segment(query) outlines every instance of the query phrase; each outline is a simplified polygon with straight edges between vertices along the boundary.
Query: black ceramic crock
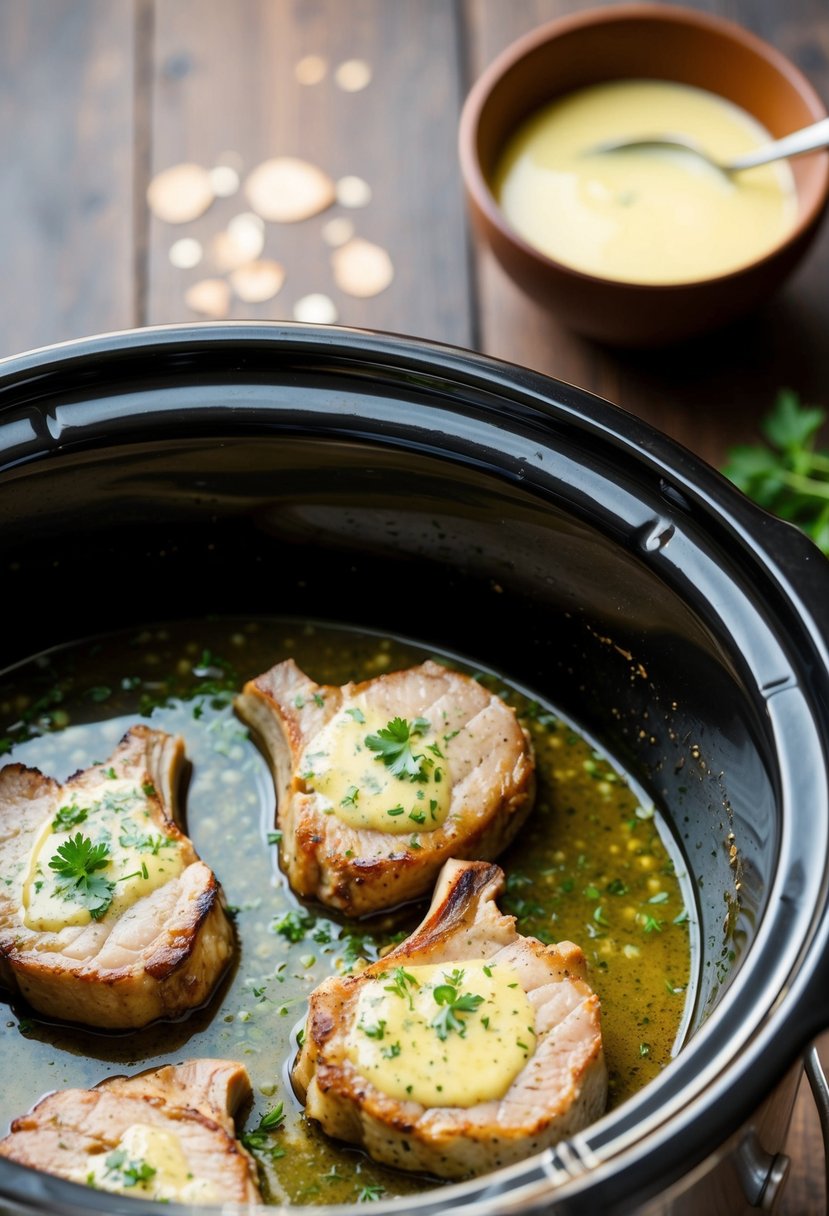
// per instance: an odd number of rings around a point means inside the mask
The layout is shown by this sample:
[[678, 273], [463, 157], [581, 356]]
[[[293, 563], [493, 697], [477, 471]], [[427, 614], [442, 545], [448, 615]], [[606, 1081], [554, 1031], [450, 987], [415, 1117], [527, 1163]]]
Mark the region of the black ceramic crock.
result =
[[[594, 735], [637, 779], [669, 817], [693, 879], [700, 949], [684, 1047], [658, 1080], [580, 1135], [512, 1169], [412, 1199], [378, 1203], [375, 1211], [507, 1213], [728, 1213], [770, 1210], [785, 1173], [783, 1146], [803, 1051], [828, 1022], [827, 749], [829, 742], [829, 564], [800, 534], [756, 509], [714, 471], [636, 419], [575, 388], [463, 351], [391, 336], [316, 327], [218, 324], [136, 331], [67, 344], [0, 362], [0, 566], [4, 615], [0, 668], [65, 641], [134, 624], [211, 614], [305, 615], [398, 633], [478, 660], [549, 699]], [[136, 1212], [143, 1206], [0, 1161], [0, 1212]]]

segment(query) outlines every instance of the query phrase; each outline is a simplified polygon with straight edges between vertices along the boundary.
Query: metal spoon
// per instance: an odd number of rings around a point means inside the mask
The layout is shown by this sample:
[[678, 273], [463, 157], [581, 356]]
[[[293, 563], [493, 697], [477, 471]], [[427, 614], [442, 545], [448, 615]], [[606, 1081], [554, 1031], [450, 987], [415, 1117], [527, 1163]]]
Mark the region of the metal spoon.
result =
[[829, 116], [802, 129], [725, 162], [716, 161], [701, 147], [692, 141], [672, 134], [650, 136], [634, 139], [623, 139], [608, 141], [590, 149], [590, 153], [598, 153], [647, 149], [655, 149], [690, 151], [724, 173], [729, 174], [770, 163], [776, 160], [795, 156], [829, 147]]

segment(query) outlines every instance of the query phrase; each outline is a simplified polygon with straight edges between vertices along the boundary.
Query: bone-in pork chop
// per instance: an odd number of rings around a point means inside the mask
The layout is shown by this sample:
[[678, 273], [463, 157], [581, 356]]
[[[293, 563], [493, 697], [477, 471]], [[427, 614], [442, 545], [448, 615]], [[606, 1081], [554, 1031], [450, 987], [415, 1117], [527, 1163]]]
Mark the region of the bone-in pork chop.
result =
[[281, 862], [294, 892], [357, 916], [396, 906], [430, 893], [438, 871], [449, 858], [494, 859], [513, 838], [531, 809], [534, 793], [534, 762], [529, 739], [506, 702], [470, 677], [431, 662], [344, 687], [317, 685], [289, 659], [246, 684], [235, 708], [263, 742], [274, 773], [281, 833]]
[[380, 1163], [455, 1179], [505, 1166], [538, 1152], [581, 1129], [602, 1114], [606, 1103], [607, 1075], [602, 1046], [599, 1002], [586, 981], [583, 951], [569, 941], [549, 946], [516, 933], [514, 917], [500, 914], [494, 901], [505, 878], [499, 867], [487, 863], [450, 861], [442, 872], [427, 917], [409, 938], [356, 976], [328, 978], [312, 994], [303, 1045], [293, 1071], [293, 1083], [308, 1113], [330, 1136], [359, 1145]]
[[245, 1067], [232, 1061], [203, 1059], [159, 1068], [130, 1078], [114, 1077], [89, 1090], [76, 1089], [54, 1092], [13, 1122], [10, 1134], [0, 1142], [0, 1155], [26, 1166], [107, 1191], [150, 1200], [210, 1206], [227, 1202], [250, 1203], [261, 1201], [254, 1162], [235, 1137], [234, 1114], [250, 1096], [251, 1086]]
[[135, 1028], [161, 1018], [174, 1018], [206, 1002], [231, 959], [234, 938], [217, 879], [178, 826], [177, 788], [184, 759], [183, 740], [141, 725], [129, 731], [108, 761], [77, 774], [62, 785], [34, 768], [12, 763], [0, 770], [0, 983], [19, 992], [35, 1010], [50, 1017], [106, 1028]]

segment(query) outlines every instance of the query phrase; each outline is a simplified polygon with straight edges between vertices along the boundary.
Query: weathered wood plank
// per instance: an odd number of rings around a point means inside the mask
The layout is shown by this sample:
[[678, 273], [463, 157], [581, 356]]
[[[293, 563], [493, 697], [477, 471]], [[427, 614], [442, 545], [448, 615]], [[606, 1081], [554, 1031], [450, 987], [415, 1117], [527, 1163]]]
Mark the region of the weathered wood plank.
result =
[[134, 16], [132, 0], [4, 0], [0, 6], [0, 147], [4, 151], [0, 194], [0, 283], [0, 356], [85, 334], [133, 324], [133, 100]]
[[[617, 352], [574, 336], [523, 295], [484, 250], [478, 256], [480, 342], [484, 350], [588, 388], [652, 422], [713, 463], [720, 464], [729, 445], [750, 439], [759, 417], [771, 406], [778, 387], [790, 386], [809, 399], [829, 407], [829, 347], [824, 338], [829, 326], [829, 226], [825, 226], [806, 262], [777, 299], [749, 319], [713, 337], [668, 352]], [[696, 5], [744, 23], [797, 61], [824, 98], [829, 100], [829, 10], [821, 0], [795, 0], [784, 6], [769, 0], [724, 0]], [[472, 79], [511, 41], [533, 27], [556, 16], [592, 6], [592, 0], [510, 0], [465, 0], [469, 71]]]
[[[454, 7], [440, 0], [395, 4], [375, 0], [241, 0], [158, 0], [156, 11], [156, 85], [153, 148], [154, 171], [188, 159], [210, 166], [225, 149], [235, 150], [246, 172], [273, 155], [301, 156], [325, 169], [334, 179], [355, 174], [371, 185], [370, 205], [348, 211], [337, 205], [322, 215], [290, 225], [269, 225], [265, 253], [288, 269], [284, 287], [271, 302], [256, 305], [233, 303], [232, 317], [291, 318], [294, 301], [310, 292], [323, 292], [335, 301], [341, 323], [438, 337], [468, 344], [470, 305], [464, 216], [454, 147], [459, 97]], [[182, 300], [185, 285], [211, 273], [207, 263], [187, 272], [175, 270], [168, 261], [169, 244], [186, 231], [205, 242], [247, 205], [242, 195], [217, 201], [198, 222], [180, 226], [152, 223], [148, 319], [161, 322], [193, 317]], [[364, 300], [347, 295], [335, 287], [321, 228], [334, 215], [348, 215], [359, 235], [388, 249], [395, 267], [395, 281], [381, 294]], [[372, 82], [360, 92], [347, 93], [335, 84], [334, 68], [355, 57], [371, 65]], [[308, 55], [323, 56], [329, 67], [324, 79], [310, 87], [296, 83], [296, 62]]]

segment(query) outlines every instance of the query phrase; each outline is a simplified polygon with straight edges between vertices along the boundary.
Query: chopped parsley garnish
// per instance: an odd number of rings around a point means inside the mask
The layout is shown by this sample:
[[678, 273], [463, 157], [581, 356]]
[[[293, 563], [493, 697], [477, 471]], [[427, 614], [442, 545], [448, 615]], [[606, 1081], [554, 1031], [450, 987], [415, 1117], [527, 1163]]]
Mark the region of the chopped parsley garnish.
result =
[[408, 1001], [410, 1010], [414, 1008], [410, 989], [420, 987], [415, 977], [405, 970], [403, 966], [398, 966], [388, 975], [392, 982], [384, 986], [384, 990], [392, 993]]
[[384, 1188], [380, 1185], [367, 1184], [363, 1186], [357, 1197], [357, 1202], [361, 1203], [366, 1202], [378, 1201], [384, 1196], [385, 1192]]
[[271, 926], [272, 931], [282, 936], [289, 942], [298, 943], [304, 940], [307, 933], [315, 926], [317, 918], [312, 914], [304, 911], [290, 910], [279, 919], [273, 922]]
[[376, 759], [381, 760], [390, 770], [393, 775], [405, 780], [416, 781], [426, 780], [425, 762], [422, 754], [416, 756], [412, 749], [414, 739], [429, 727], [429, 723], [423, 718], [414, 719], [411, 723], [399, 716], [388, 722], [387, 726], [378, 730], [376, 734], [367, 735], [364, 742], [370, 750], [378, 753]]
[[174, 842], [160, 834], [152, 835], [141, 831], [140, 827], [134, 823], [128, 823], [118, 836], [119, 844], [124, 848], [133, 848], [142, 853], [148, 852], [154, 855], [158, 855], [160, 849], [166, 845], [172, 846]]
[[102, 918], [112, 902], [114, 884], [96, 872], [109, 866], [111, 860], [109, 846], [103, 842], [93, 844], [92, 840], [79, 832], [60, 846], [48, 865], [57, 875], [57, 889], [60, 894], [81, 903], [89, 909], [93, 919], [98, 920]]
[[140, 870], [134, 872], [123, 876], [116, 881], [119, 882], [124, 882], [137, 877], [146, 880], [149, 878], [149, 873], [145, 862], [142, 861]]
[[466, 1022], [457, 1014], [473, 1012], [483, 1003], [484, 997], [478, 994], [466, 993], [461, 994], [459, 988], [464, 976], [463, 970], [456, 969], [448, 976], [443, 976], [449, 982], [435, 986], [433, 993], [436, 1003], [442, 1007], [430, 1022], [430, 1026], [435, 1029], [441, 1041], [445, 1041], [453, 1030], [463, 1038], [466, 1033]]
[[246, 1133], [241, 1137], [241, 1141], [245, 1148], [252, 1152], [263, 1153], [272, 1157], [282, 1157], [286, 1151], [280, 1146], [272, 1143], [270, 1138], [272, 1134], [282, 1128], [284, 1121], [284, 1104], [280, 1101], [274, 1108], [263, 1116], [257, 1127]]
[[140, 1158], [128, 1159], [126, 1151], [122, 1149], [111, 1151], [105, 1158], [106, 1175], [117, 1175], [117, 1181], [125, 1188], [131, 1188], [151, 1180], [158, 1171], [147, 1162]]
[[349, 807], [356, 808], [359, 798], [359, 787], [352, 785], [348, 787], [345, 795], [341, 800], [340, 805], [344, 807]]
[[153, 783], [148, 781], [143, 783], [141, 788], [144, 794], [147, 798], [156, 797], [157, 793], [156, 789]]
[[346, 709], [344, 712], [352, 718], [356, 722], [359, 724], [365, 724], [366, 719], [364, 713], [359, 707], [354, 706]]
[[386, 1021], [382, 1018], [374, 1025], [369, 1025], [362, 1023], [359, 1024], [359, 1028], [367, 1037], [381, 1041], [385, 1038]]
[[387, 1059], [391, 1059], [399, 1057], [402, 1049], [399, 1041], [397, 1041], [387, 1047], [381, 1049], [381, 1055]]
[[282, 831], [277, 829], [267, 832], [267, 843], [270, 845], [274, 845], [279, 844], [282, 839]]
[[63, 831], [82, 823], [88, 818], [88, 809], [79, 807], [74, 803], [60, 808], [52, 821], [51, 828], [53, 832]]

